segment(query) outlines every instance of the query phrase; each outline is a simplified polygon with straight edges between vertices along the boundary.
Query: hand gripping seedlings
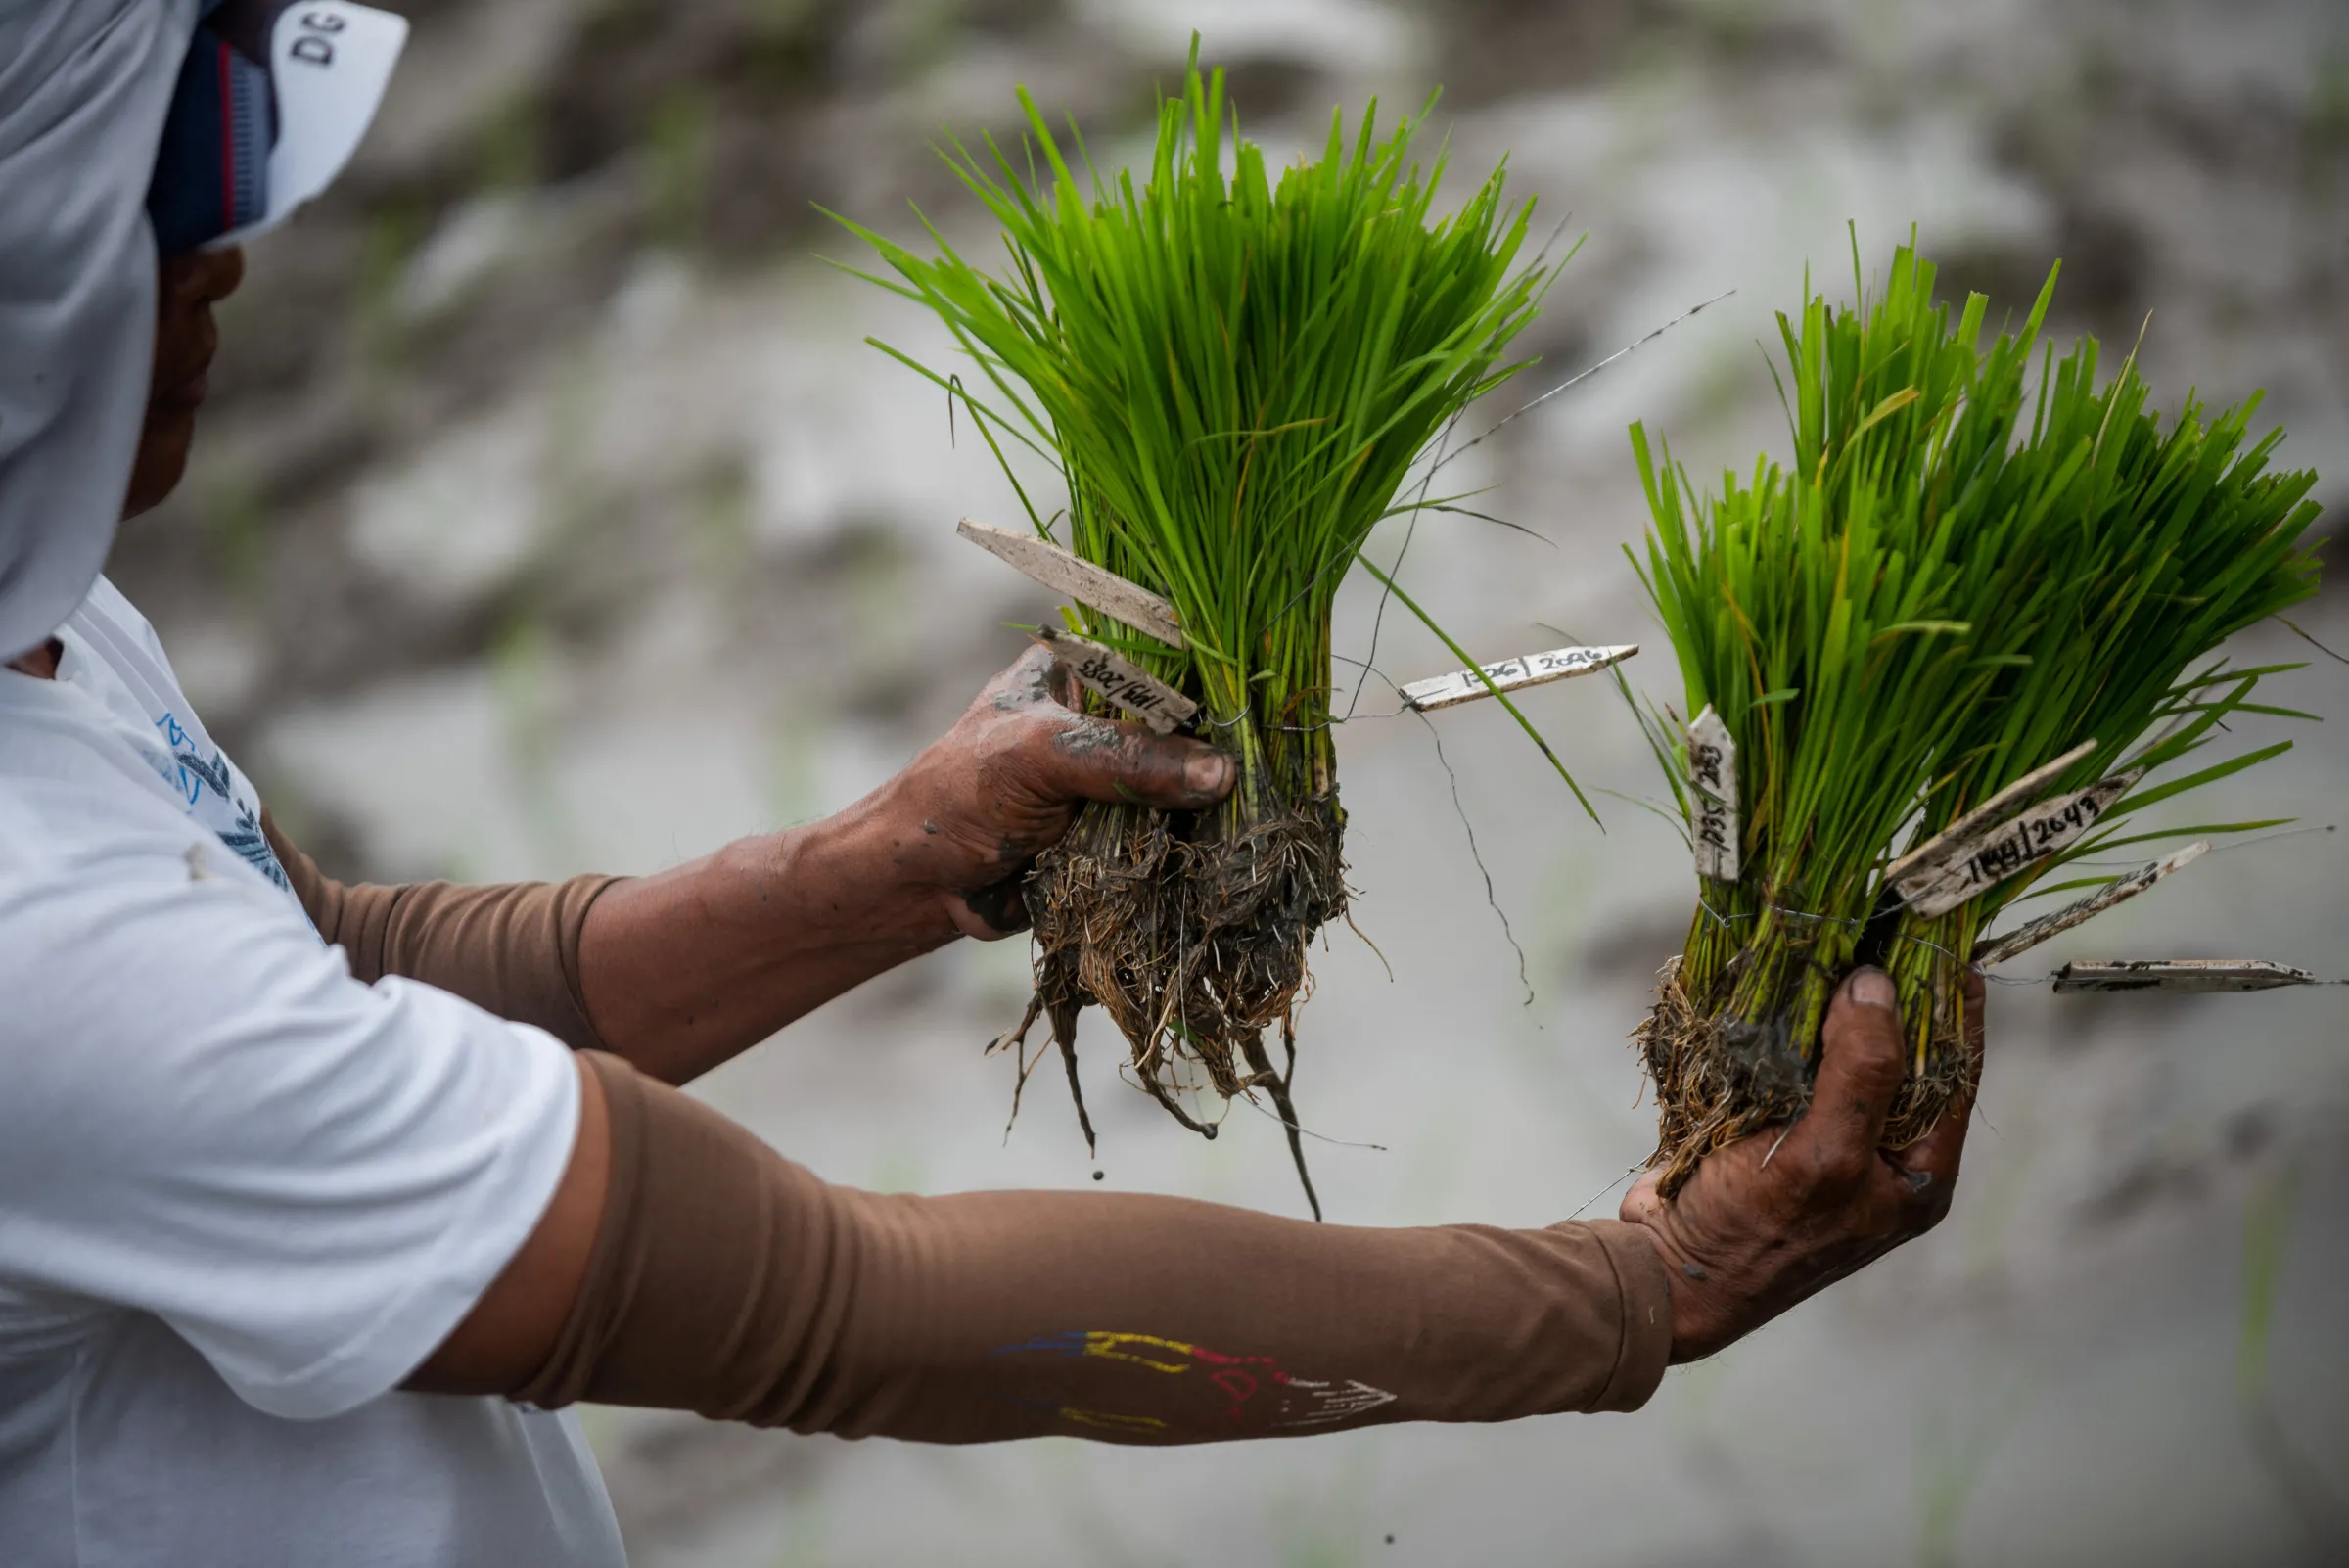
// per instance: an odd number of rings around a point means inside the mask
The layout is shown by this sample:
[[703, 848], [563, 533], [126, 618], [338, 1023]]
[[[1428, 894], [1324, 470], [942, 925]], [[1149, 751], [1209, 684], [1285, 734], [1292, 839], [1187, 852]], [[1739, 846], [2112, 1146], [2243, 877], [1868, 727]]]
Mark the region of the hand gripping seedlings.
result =
[[[1215, 1134], [1179, 1098], [1202, 1085], [1226, 1100], [1267, 1089], [1300, 1149], [1289, 1085], [1310, 941], [1348, 907], [1332, 729], [1331, 605], [1374, 525], [1399, 512], [1458, 499], [1398, 496], [1430, 443], [1468, 404], [1520, 367], [1503, 359], [1508, 343], [1535, 313], [1546, 271], [1520, 261], [1529, 208], [1504, 201], [1497, 171], [1445, 218], [1434, 208], [1442, 167], [1415, 163], [1411, 121], [1380, 137], [1373, 108], [1350, 137], [1340, 115], [1320, 158], [1276, 171], [1230, 125], [1221, 71], [1202, 76], [1194, 55], [1181, 97], [1161, 103], [1155, 151], [1142, 174], [1095, 172], [1074, 133], [1065, 145], [1024, 92], [1030, 133], [1018, 159], [990, 140], [981, 156], [956, 144], [947, 161], [1002, 225], [1009, 263], [992, 276], [962, 258], [933, 227], [934, 259], [858, 228], [898, 277], [878, 282], [936, 310], [979, 368], [983, 388], [919, 367], [966, 409], [1000, 459], [1006, 438], [1050, 460], [1067, 484], [1066, 512], [1029, 518], [1038, 533], [1171, 606], [1179, 642], [1083, 607], [1064, 611], [1068, 633], [1085, 639], [1199, 705], [1186, 727], [1236, 755], [1240, 781], [1224, 806], [1186, 819], [1115, 805], [1088, 807], [1025, 887], [1036, 941], [1036, 998], [1014, 1041], [1042, 1016], [1071, 1072], [1079, 1011], [1097, 1004], [1127, 1038], [1133, 1077], [1187, 1128]], [[1277, 1026], [1288, 1057], [1276, 1071], [1264, 1037]]]
[[[1915, 1048], [1885, 1137], [1894, 1148], [1925, 1135], [1964, 1083], [1960, 980], [1987, 926], [2020, 897], [2119, 882], [2131, 869], [2051, 883], [2050, 874], [2099, 850], [2273, 825], [2239, 822], [2122, 836], [2119, 817], [2255, 764], [2289, 747], [2279, 742], [2164, 782], [2153, 775], [2206, 744], [2227, 715], [2283, 713], [2249, 701], [2260, 679], [2289, 666], [2231, 670], [2213, 656], [2230, 635], [2314, 592], [2312, 475], [2266, 471], [2281, 433], [2245, 444], [2258, 399], [2210, 419], [2191, 397], [2165, 427], [2131, 360], [2098, 388], [2096, 343], [2084, 339], [2060, 362], [2038, 343], [2056, 280], [2052, 273], [2022, 326], [1982, 346], [1987, 300], [1971, 295], [1957, 319], [1932, 297], [1934, 269], [1910, 247], [1899, 250], [1885, 284], [1848, 310], [1810, 297], [1799, 320], [1780, 316], [1793, 452], [1704, 497], [1633, 428], [1653, 525], [1639, 570], [1679, 656], [1688, 725], [1667, 708], [1643, 715], [1699, 852], [1699, 909], [1638, 1039], [1657, 1089], [1668, 1195], [1715, 1149], [1805, 1107], [1827, 997], [1855, 961], [1889, 967]], [[2134, 872], [2142, 887], [2188, 858]]]

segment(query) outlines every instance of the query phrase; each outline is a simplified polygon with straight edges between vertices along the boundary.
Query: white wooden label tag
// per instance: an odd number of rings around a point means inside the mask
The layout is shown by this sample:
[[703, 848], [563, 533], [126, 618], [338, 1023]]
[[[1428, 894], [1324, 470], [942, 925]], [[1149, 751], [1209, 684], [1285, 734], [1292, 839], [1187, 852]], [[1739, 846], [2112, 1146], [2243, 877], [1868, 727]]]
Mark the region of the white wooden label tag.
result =
[[1494, 686], [1504, 692], [1594, 672], [1626, 660], [1638, 652], [1637, 645], [1589, 648], [1572, 647], [1526, 655], [1481, 667], [1482, 674], [1491, 678], [1490, 688], [1475, 670], [1461, 670], [1406, 684], [1400, 689], [1405, 707], [1425, 712], [1443, 709], [1492, 696]]
[[1135, 716], [1158, 733], [1165, 734], [1189, 721], [1199, 712], [1197, 704], [1106, 646], [1055, 627], [1038, 627], [1035, 637], [1052, 649], [1080, 684]]
[[2097, 742], [2091, 740], [2008, 785], [1978, 807], [1960, 816], [1935, 838], [1896, 861], [1886, 873], [1896, 887], [1929, 868], [1944, 868], [1959, 854], [1968, 842], [2013, 818], [2030, 806], [2067, 770], [2096, 750]]
[[1977, 949], [1974, 962], [1985, 967], [2016, 957], [2056, 935], [2143, 893], [2174, 872], [2199, 858], [2211, 846], [2200, 840], [2060, 909], [2034, 920]]
[[1166, 600], [1034, 534], [1023, 534], [966, 519], [958, 522], [957, 532], [1044, 586], [1073, 596], [1078, 602], [1177, 648], [1185, 644], [1176, 611]]
[[1924, 865], [1892, 883], [1895, 892], [1908, 907], [1929, 918], [1949, 912], [1986, 889], [2063, 851], [2091, 830], [2107, 809], [2142, 776], [2133, 771], [2109, 778], [2082, 791], [2050, 800], [1987, 834], [1955, 845], [1938, 863]]
[[1694, 815], [1690, 825], [1697, 871], [1703, 877], [1733, 884], [1740, 877], [1740, 825], [1736, 748], [1718, 713], [1709, 704], [1687, 729], [1688, 770]]
[[2264, 960], [2177, 959], [2068, 963], [2055, 973], [2053, 989], [2058, 992], [2146, 991], [2191, 993], [2250, 992], [2318, 984], [2318, 977], [2302, 969]]

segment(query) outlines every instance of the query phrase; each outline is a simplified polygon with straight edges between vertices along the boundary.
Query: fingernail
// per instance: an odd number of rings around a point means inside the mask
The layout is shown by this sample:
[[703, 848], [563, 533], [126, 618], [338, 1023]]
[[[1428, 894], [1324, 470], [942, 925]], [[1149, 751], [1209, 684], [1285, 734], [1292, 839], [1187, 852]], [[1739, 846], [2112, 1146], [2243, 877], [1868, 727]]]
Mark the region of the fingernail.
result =
[[1890, 1009], [1895, 1006], [1897, 998], [1894, 984], [1886, 974], [1874, 968], [1863, 968], [1853, 975], [1847, 987], [1847, 994], [1852, 1002], [1859, 1005]]
[[1201, 749], [1188, 758], [1184, 767], [1184, 781], [1187, 789], [1196, 796], [1215, 796], [1221, 794], [1229, 775], [1231, 763], [1226, 755], [1212, 749]]

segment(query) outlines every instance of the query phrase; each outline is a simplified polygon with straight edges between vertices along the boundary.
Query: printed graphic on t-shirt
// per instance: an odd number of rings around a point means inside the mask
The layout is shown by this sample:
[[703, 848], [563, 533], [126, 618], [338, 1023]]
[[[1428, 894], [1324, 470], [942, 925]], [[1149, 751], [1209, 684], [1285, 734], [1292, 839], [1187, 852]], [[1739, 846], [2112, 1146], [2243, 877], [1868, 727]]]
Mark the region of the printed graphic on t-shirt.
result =
[[225, 753], [215, 747], [208, 762], [194, 748], [195, 742], [174, 713], [167, 712], [154, 722], [173, 754], [178, 769], [177, 785], [191, 813], [210, 826], [223, 844], [283, 891], [291, 891], [290, 881], [262, 833], [255, 808], [237, 789], [237, 778]]

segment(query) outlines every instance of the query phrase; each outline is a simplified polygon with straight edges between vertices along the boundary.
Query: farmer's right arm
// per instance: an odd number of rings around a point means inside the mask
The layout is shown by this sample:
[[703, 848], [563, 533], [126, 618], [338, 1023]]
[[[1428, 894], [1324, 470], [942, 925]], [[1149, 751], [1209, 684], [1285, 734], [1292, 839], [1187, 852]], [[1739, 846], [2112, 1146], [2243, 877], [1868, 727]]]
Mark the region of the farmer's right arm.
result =
[[542, 1027], [576, 1048], [608, 1049], [668, 1084], [686, 1083], [865, 980], [964, 935], [990, 938], [1026, 927], [1018, 877], [1036, 854], [1059, 839], [1082, 801], [1126, 801], [1167, 808], [1197, 808], [1221, 799], [1230, 786], [1229, 760], [1205, 744], [1072, 713], [1049, 653], [1036, 647], [990, 684], [951, 730], [886, 784], [841, 813], [802, 828], [745, 839], [688, 864], [646, 878], [580, 877], [558, 885], [346, 887], [329, 880], [265, 818], [271, 841], [321, 935], [346, 949], [359, 979], [397, 975], [432, 983], [506, 1018]]
[[719, 1117], [604, 1056], [580, 1058], [587, 1104], [570, 1176], [535, 1235], [414, 1381], [418, 1388], [665, 1407], [803, 1430], [963, 1443], [1057, 1433], [1142, 1445], [1306, 1433], [1409, 1419], [1491, 1421], [1563, 1410], [1635, 1409], [1653, 1392], [1668, 1360], [1705, 1355], [1932, 1223], [1945, 1209], [1965, 1129], [1962, 1109], [1934, 1139], [1897, 1158], [1876, 1150], [1904, 1054], [1898, 1019], [1864, 971], [1831, 1009], [1813, 1111], [1786, 1132], [1774, 1160], [1742, 1145], [1713, 1157], [1672, 1204], [1635, 1192], [1627, 1220], [1521, 1232], [1466, 1225], [1396, 1230], [1323, 1226], [1173, 1198], [1051, 1192], [889, 1197], [827, 1186]]

